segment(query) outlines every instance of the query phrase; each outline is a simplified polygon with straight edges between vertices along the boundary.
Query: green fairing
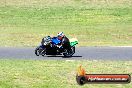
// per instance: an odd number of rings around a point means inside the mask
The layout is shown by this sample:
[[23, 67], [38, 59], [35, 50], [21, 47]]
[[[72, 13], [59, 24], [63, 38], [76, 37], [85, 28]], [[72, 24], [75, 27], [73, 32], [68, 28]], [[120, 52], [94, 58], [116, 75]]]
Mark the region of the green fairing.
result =
[[78, 44], [78, 41], [73, 41], [75, 42], [70, 42], [71, 47], [72, 46], [76, 46], [74, 45]]

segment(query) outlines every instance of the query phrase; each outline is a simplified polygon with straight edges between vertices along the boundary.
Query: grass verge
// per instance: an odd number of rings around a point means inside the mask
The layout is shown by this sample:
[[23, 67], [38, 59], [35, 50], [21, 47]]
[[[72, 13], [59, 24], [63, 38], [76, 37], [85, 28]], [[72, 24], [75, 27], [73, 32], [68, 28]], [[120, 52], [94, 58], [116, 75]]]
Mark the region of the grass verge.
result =
[[129, 0], [116, 0], [118, 1], [110, 0], [106, 0], [102, 1], [98, 0], [89, 0], [91, 1], [83, 0], [63, 0], [65, 1], [55, 0], [51, 1], [47, 0], [30, 0], [30, 2], [27, 0], [19, 0], [21, 1], [15, 0], [2, 0], [2, 3], [0, 7], [0, 46], [34, 46], [38, 45], [38, 44], [44, 36], [51, 35], [56, 35], [58, 32], [63, 31], [69, 38], [76, 37], [78, 38], [79, 42], [79, 46], [128, 46], [126, 45], [132, 46], [132, 2]]
[[[87, 73], [91, 73], [102, 74], [109, 73], [118, 74], [122, 73], [126, 74], [127, 73], [131, 75], [132, 75], [132, 61], [100, 61], [92, 60], [94, 61], [82, 60], [41, 60], [21, 60], [11, 59], [13, 60], [5, 59], [1, 59], [0, 62], [0, 88], [80, 88], [80, 87], [76, 82], [75, 77], [77, 69], [77, 67], [81, 64], [83, 64], [83, 66], [86, 70]], [[130, 88], [132, 84], [132, 83], [128, 84], [87, 84], [81, 87], [84, 88], [125, 88]]]

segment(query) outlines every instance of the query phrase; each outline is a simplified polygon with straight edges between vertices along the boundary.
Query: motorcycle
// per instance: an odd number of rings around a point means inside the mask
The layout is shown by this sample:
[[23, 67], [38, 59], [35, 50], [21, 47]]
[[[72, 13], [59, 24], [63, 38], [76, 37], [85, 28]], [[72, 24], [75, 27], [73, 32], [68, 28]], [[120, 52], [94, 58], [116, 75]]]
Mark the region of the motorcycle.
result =
[[61, 41], [56, 37], [51, 38], [50, 36], [47, 36], [43, 38], [41, 43], [35, 50], [35, 51], [36, 56], [43, 55], [41, 56], [50, 55], [64, 55], [64, 57], [71, 57], [75, 52], [75, 47], [78, 43], [78, 40], [75, 38], [70, 39], [70, 49], [64, 49], [63, 46], [59, 46], [59, 45]]

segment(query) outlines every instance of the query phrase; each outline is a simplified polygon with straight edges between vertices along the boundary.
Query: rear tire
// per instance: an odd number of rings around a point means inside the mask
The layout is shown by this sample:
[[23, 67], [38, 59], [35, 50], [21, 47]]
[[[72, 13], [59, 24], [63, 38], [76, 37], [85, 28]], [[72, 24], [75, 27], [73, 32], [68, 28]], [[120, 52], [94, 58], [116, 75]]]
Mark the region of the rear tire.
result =
[[70, 50], [66, 49], [65, 48], [65, 53], [63, 53], [64, 57], [71, 57], [75, 52], [75, 47], [73, 45], [73, 48], [72, 46]]

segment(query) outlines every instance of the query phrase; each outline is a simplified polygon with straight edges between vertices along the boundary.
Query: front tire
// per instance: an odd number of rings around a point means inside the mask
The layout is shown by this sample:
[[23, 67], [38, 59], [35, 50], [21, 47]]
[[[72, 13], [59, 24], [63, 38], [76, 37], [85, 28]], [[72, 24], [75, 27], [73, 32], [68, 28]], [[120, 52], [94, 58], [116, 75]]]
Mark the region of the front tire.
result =
[[36, 56], [42, 55], [43, 57], [46, 53], [46, 49], [44, 47], [44, 49], [40, 46], [36, 48], [35, 51]]
[[36, 57], [37, 56], [41, 55], [39, 53], [39, 48], [38, 46], [35, 50]]
[[41, 55], [44, 56], [45, 56], [46, 52], [46, 49], [44, 49], [41, 51]]

